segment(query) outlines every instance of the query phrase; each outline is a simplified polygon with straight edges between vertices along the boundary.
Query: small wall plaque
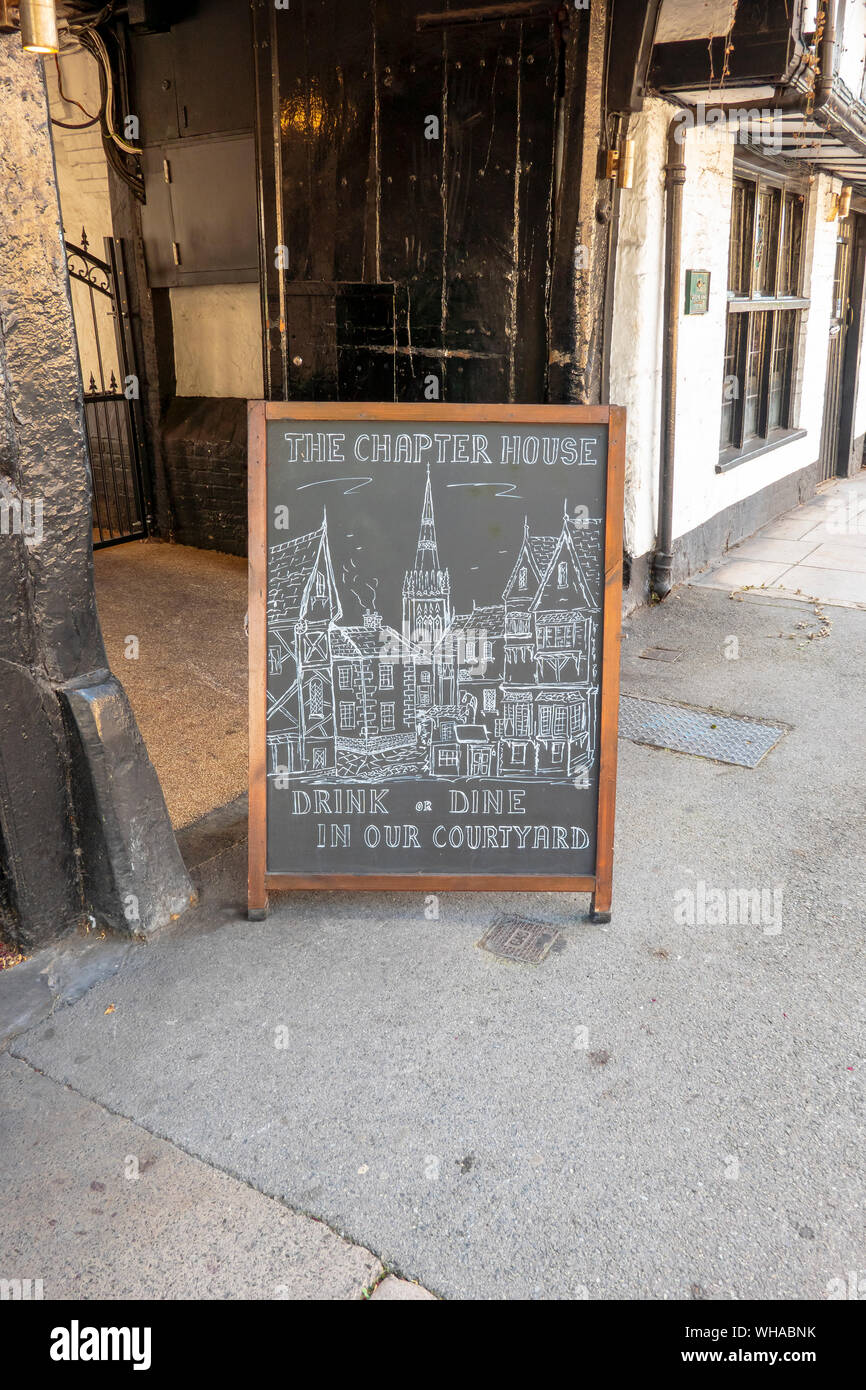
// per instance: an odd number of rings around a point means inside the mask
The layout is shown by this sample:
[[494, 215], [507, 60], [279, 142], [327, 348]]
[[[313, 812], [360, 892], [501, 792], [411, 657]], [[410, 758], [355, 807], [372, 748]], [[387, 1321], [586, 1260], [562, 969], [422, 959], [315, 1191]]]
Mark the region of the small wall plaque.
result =
[[708, 309], [710, 278], [710, 271], [689, 269], [685, 272], [685, 315], [692, 315], [705, 314]]

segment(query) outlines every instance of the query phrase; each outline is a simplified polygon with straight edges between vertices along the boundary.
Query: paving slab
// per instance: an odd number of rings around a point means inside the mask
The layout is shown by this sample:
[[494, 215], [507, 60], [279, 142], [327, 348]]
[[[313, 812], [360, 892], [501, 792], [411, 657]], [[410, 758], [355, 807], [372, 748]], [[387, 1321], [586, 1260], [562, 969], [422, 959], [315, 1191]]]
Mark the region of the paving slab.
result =
[[43, 1299], [250, 1299], [359, 1300], [384, 1274], [380, 1263], [370, 1252], [340, 1239], [326, 1226], [294, 1212], [152, 1134], [45, 1077], [7, 1054], [0, 1058], [0, 1111], [3, 1115], [0, 1202], [0, 1279], [40, 1280]]
[[133, 950], [132, 942], [100, 933], [90, 935], [74, 933], [7, 970], [0, 972], [0, 1050], [14, 1037], [61, 1006], [73, 1003], [99, 980], [111, 977], [120, 969]]
[[770, 588], [783, 593], [810, 597], [817, 602], [842, 607], [866, 607], [866, 469], [849, 479], [833, 481], [805, 503], [780, 516], [746, 540], [731, 548], [719, 562], [690, 580], [691, 585], [723, 589], [742, 588]]

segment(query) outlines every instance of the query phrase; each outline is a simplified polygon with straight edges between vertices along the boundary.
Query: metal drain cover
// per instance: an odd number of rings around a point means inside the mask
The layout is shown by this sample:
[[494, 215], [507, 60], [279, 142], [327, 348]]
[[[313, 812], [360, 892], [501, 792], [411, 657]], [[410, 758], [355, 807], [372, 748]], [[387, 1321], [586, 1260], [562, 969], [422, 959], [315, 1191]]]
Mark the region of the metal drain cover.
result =
[[631, 696], [622, 696], [620, 704], [620, 735], [638, 743], [693, 755], [753, 769], [787, 732], [787, 727], [746, 718], [721, 715], [708, 711]]
[[537, 923], [516, 915], [504, 915], [495, 921], [486, 931], [477, 946], [504, 960], [525, 964], [539, 964], [544, 960], [561, 933], [547, 924]]

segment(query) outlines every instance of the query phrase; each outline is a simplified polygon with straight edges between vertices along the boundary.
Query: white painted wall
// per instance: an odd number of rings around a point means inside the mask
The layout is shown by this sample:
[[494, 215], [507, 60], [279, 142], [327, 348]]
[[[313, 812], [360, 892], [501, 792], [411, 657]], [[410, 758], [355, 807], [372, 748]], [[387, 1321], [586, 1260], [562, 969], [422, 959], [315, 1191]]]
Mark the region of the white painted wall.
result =
[[836, 64], [836, 70], [855, 98], [860, 98], [866, 55], [866, 0], [848, 0], [842, 30], [837, 33], [838, 50]]
[[633, 187], [621, 194], [614, 305], [610, 354], [610, 401], [627, 408], [624, 540], [626, 552], [637, 557], [653, 548], [656, 526], [662, 359], [664, 248], [664, 174], [667, 130], [672, 108], [660, 100], [647, 100], [641, 113], [633, 118], [628, 132], [636, 139]]
[[677, 42], [727, 33], [736, 11], [736, 0], [665, 0], [660, 13], [656, 36], [656, 43]]
[[[84, 129], [72, 130], [52, 124], [52, 133], [62, 218], [65, 238], [79, 246], [85, 229], [91, 253], [101, 259], [105, 257], [103, 238], [112, 234], [112, 228], [106, 163], [98, 123]], [[95, 115], [99, 107], [99, 81], [96, 61], [85, 50], [73, 49], [59, 57], [64, 92], [83, 106], [89, 115]], [[73, 278], [71, 284], [74, 318], [86, 391], [91, 371], [98, 378], [97, 357], [89, 291]], [[120, 374], [115, 351], [109, 299], [96, 294], [93, 306], [100, 324], [100, 339], [106, 385], [113, 370], [119, 381]], [[51, 117], [78, 126], [88, 118], [77, 106], [60, 99], [56, 68], [52, 58], [43, 61]]]
[[203, 396], [259, 398], [263, 397], [263, 374], [260, 299], [257, 283], [173, 288], [170, 292], [173, 323], [177, 392], [178, 396]]
[[[78, 243], [84, 225], [94, 254], [102, 256], [102, 237], [112, 233], [106, 162], [102, 147], [99, 124], [71, 131], [54, 125], [52, 129], [64, 231], [68, 239]], [[99, 85], [97, 64], [93, 57], [80, 48], [63, 54], [59, 60], [64, 91], [81, 104], [89, 115], [95, 115], [99, 107]], [[78, 107], [60, 99], [55, 65], [52, 59], [45, 59], [44, 65], [52, 117], [74, 125], [84, 123], [87, 117]]]
[[[816, 175], [809, 190], [805, 244], [805, 288], [812, 301], [802, 320], [802, 373], [795, 424], [807, 430], [807, 436], [721, 474], [716, 473], [721, 417], [733, 145], [730, 133], [713, 127], [688, 131], [685, 144], [686, 178], [683, 195], [682, 278], [677, 297], [682, 295], [685, 269], [700, 269], [712, 272], [708, 314], [685, 317], [680, 304], [673, 537], [682, 536], [719, 512], [815, 461], [820, 445], [837, 223], [825, 221], [831, 193], [842, 185], [825, 175]], [[623, 192], [611, 343], [611, 400], [628, 411], [625, 537], [626, 550], [635, 557], [648, 553], [655, 542], [660, 423], [663, 311], [664, 186], [667, 126], [676, 107], [651, 99], [629, 129], [636, 141], [634, 187]], [[866, 392], [860, 406], [866, 420]]]
[[[226, 396], [260, 398], [263, 394], [263, 380], [259, 292], [257, 284], [188, 287], [171, 291], [178, 395]], [[52, 126], [64, 232], [68, 240], [80, 245], [82, 226], [86, 229], [92, 254], [104, 259], [103, 238], [112, 232], [107, 170], [98, 124], [78, 131]], [[98, 68], [94, 59], [83, 50], [72, 49], [59, 58], [65, 95], [79, 102], [90, 115], [97, 113], [99, 102]], [[90, 371], [97, 372], [90, 302], [86, 288], [72, 279], [73, 305], [86, 390]], [[54, 62], [50, 58], [44, 64], [52, 117], [77, 125], [87, 120], [77, 106], [61, 100]], [[108, 320], [109, 300], [95, 296], [96, 314], [106, 319], [101, 339], [106, 382], [112, 369], [120, 377], [112, 347], [114, 333]]]

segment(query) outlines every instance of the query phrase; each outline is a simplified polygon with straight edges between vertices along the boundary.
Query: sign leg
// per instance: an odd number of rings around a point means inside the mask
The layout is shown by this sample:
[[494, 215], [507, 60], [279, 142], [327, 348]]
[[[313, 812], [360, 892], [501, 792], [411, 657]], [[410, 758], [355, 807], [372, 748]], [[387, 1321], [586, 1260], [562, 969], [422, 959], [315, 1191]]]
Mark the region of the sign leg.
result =
[[249, 921], [261, 921], [267, 919], [269, 911], [267, 890], [263, 890], [261, 893], [251, 892], [248, 895], [248, 910], [247, 915]]
[[589, 917], [592, 922], [598, 924], [610, 923], [611, 919], [611, 912], [612, 896], [611, 885], [599, 883], [591, 897]]

